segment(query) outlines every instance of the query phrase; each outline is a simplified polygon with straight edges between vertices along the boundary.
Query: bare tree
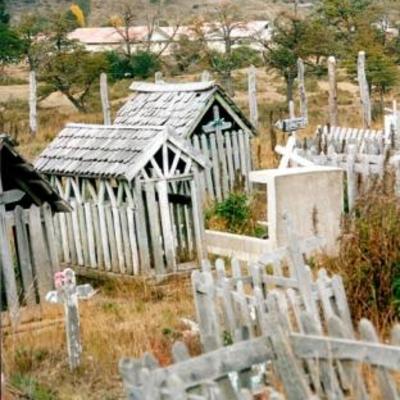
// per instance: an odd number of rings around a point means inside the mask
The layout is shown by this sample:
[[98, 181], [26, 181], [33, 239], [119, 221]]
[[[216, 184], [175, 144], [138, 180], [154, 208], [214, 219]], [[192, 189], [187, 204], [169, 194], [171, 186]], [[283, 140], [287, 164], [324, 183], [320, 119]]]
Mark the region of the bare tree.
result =
[[[180, 18], [175, 18], [173, 25], [171, 25], [172, 30], [162, 30], [159, 26], [159, 21], [162, 14], [163, 4], [161, 1], [157, 6], [150, 6], [147, 1], [133, 4], [130, 0], [126, 0], [121, 4], [119, 16], [110, 21], [124, 42], [125, 53], [128, 58], [132, 56], [134, 47], [140, 45], [145, 51], [152, 52], [158, 59], [164, 53], [174, 39], [180, 27]], [[138, 25], [138, 20], [135, 11], [139, 6], [141, 10], [146, 9], [145, 32], [139, 32], [135, 33], [134, 27]], [[167, 37], [159, 47], [155, 47], [153, 38], [156, 30]]]
[[134, 10], [133, 4], [126, 0], [120, 6], [120, 12], [117, 18], [112, 19], [111, 23], [124, 42], [124, 52], [129, 59], [132, 55], [132, 48], [137, 39], [133, 37], [132, 31], [131, 27], [133, 27], [136, 20], [136, 16]]
[[[232, 79], [232, 72], [234, 68], [233, 55], [233, 46], [235, 42], [234, 31], [243, 28], [245, 24], [237, 6], [230, 1], [222, 1], [211, 10], [205, 19], [197, 19], [192, 26], [196, 39], [201, 41], [203, 45], [203, 50], [210, 65], [215, 72], [220, 75], [225, 88], [230, 95], [234, 95]], [[223, 46], [223, 53], [213, 48], [212, 43], [222, 42]]]

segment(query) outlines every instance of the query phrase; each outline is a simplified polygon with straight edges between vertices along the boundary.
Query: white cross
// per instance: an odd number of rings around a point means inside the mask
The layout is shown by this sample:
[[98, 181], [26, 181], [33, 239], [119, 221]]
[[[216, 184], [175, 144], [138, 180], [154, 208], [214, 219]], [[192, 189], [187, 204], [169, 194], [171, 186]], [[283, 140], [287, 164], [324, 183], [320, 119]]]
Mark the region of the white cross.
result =
[[51, 303], [60, 304], [64, 304], [65, 318], [65, 327], [66, 331], [69, 365], [71, 370], [77, 368], [80, 364], [80, 357], [82, 350], [80, 338], [79, 312], [78, 299], [90, 299], [95, 293], [95, 291], [90, 284], [87, 284], [76, 286], [76, 280], [75, 273], [72, 269], [68, 268], [63, 271], [54, 274], [56, 291], [50, 291], [46, 296], [46, 300]]
[[231, 128], [233, 123], [229, 122], [225, 122], [224, 118], [220, 118], [219, 109], [219, 108], [216, 104], [213, 108], [213, 115], [214, 119], [206, 125], [205, 124], [202, 128], [205, 133], [210, 133], [215, 132], [217, 137], [219, 137], [223, 130], [226, 130]]

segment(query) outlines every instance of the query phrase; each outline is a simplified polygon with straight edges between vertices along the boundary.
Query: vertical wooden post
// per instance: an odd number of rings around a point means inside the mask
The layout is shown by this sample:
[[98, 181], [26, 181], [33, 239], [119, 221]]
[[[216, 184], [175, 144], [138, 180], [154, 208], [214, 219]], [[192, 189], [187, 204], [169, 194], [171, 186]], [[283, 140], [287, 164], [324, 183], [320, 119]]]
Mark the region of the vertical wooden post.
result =
[[111, 114], [109, 101], [108, 92], [107, 74], [105, 73], [101, 73], [100, 78], [100, 91], [102, 107], [103, 115], [103, 119], [104, 125], [111, 125]]
[[257, 100], [256, 77], [256, 70], [255, 68], [252, 64], [248, 70], [248, 93], [249, 103], [250, 117], [250, 121], [256, 129], [257, 127], [258, 129], [258, 113]]
[[211, 81], [211, 75], [209, 71], [205, 70], [204, 70], [201, 75], [201, 81], [203, 82], [207, 82]]
[[[5, 284], [5, 289], [8, 309], [9, 311], [11, 322], [14, 326], [18, 323], [19, 315], [19, 306], [16, 280], [10, 246], [8, 239], [6, 223], [6, 209], [0, 198], [0, 264], [4, 281], [1, 278], [1, 285]], [[2, 154], [1, 143], [0, 145], [0, 195], [3, 195], [2, 176]]]
[[329, 91], [329, 122], [331, 126], [337, 126], [338, 121], [337, 118], [337, 92], [336, 69], [336, 60], [334, 56], [330, 56], [328, 59], [328, 69]]
[[354, 206], [357, 195], [357, 182], [355, 168], [355, 163], [356, 149], [355, 145], [350, 145], [348, 148], [347, 163], [346, 167], [347, 179], [347, 183], [348, 205], [348, 209], [351, 210]]
[[307, 124], [308, 118], [307, 97], [305, 87], [304, 70], [305, 72], [303, 60], [300, 57], [297, 61], [298, 73], [298, 86], [300, 102], [300, 111], [301, 115], [305, 120]]
[[361, 50], [358, 54], [357, 72], [358, 78], [359, 88], [360, 94], [360, 98], [362, 109], [363, 120], [364, 128], [370, 128], [371, 124], [371, 105], [370, 100], [369, 89], [365, 69], [365, 52]]
[[155, 83], [158, 84], [163, 83], [163, 79], [162, 74], [160, 71], [157, 71], [155, 74]]
[[29, 74], [29, 121], [30, 133], [34, 136], [36, 135], [37, 131], [37, 90], [36, 75], [35, 71], [31, 70]]
[[169, 206], [167, 181], [164, 179], [157, 182], [156, 185], [158, 194], [160, 211], [162, 233], [163, 237], [164, 251], [169, 272], [175, 272], [177, 268], [176, 263], [176, 259], [174, 243], [173, 239], [174, 239], [171, 216]]

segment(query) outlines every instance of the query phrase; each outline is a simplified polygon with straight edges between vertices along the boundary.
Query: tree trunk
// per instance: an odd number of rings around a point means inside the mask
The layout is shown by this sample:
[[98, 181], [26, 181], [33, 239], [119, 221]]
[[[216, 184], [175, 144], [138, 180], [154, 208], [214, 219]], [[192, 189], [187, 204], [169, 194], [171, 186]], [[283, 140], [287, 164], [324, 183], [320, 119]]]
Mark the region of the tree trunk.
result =
[[222, 78], [223, 82], [223, 85], [227, 93], [232, 97], [235, 95], [233, 86], [232, 75], [230, 70], [225, 72], [224, 73]]

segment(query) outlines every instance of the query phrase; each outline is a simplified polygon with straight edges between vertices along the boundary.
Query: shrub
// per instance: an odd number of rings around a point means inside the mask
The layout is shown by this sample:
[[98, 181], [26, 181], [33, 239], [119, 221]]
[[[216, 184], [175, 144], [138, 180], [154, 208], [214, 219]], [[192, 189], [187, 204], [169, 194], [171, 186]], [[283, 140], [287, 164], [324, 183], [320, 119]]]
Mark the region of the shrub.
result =
[[256, 224], [260, 216], [259, 215], [260, 208], [254, 205], [256, 204], [256, 198], [249, 198], [245, 193], [232, 193], [223, 201], [215, 203], [206, 213], [206, 223], [209, 228], [217, 230], [260, 237], [265, 236], [265, 229]]
[[391, 192], [384, 188], [375, 188], [360, 199], [351, 213], [344, 218], [343, 231], [340, 241], [340, 251], [338, 257], [327, 259], [330, 270], [340, 273], [344, 280], [352, 315], [355, 320], [365, 317], [369, 318], [379, 327], [386, 326], [400, 316], [400, 200]]
[[145, 51], [139, 51], [132, 55], [130, 62], [132, 69], [133, 74], [135, 77], [146, 78], [150, 76], [156, 72], [160, 66], [159, 60], [153, 53]]
[[133, 54], [130, 58], [123, 54], [114, 51], [106, 52], [106, 56], [109, 66], [108, 72], [111, 80], [119, 80], [129, 78], [137, 77], [145, 79], [155, 73], [160, 66], [158, 58], [153, 53], [145, 51], [139, 51]]
[[235, 68], [243, 68], [247, 67], [251, 64], [255, 66], [262, 66], [263, 62], [260, 55], [260, 52], [248, 46], [244, 45], [233, 49], [232, 54], [232, 60]]

